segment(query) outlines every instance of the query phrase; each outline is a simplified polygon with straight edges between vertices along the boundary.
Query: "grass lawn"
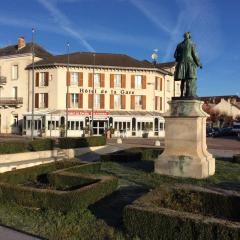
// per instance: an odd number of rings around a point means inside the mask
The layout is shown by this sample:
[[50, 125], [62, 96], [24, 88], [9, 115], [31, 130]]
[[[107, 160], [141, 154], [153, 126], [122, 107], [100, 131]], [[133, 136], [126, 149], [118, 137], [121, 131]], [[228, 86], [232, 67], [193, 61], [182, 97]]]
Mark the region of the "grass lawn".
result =
[[240, 164], [217, 160], [216, 163], [216, 174], [208, 179], [202, 180], [198, 180], [161, 176], [153, 173], [153, 161], [136, 161], [124, 163], [108, 162], [103, 162], [100, 174], [107, 175], [116, 175], [119, 179], [119, 186], [118, 190], [86, 209], [81, 209], [66, 213], [50, 210], [28, 208], [17, 205], [13, 203], [0, 203], [0, 224], [5, 225], [48, 239], [52, 239], [56, 240], [61, 239], [67, 240], [94, 239], [116, 239], [121, 240], [126, 239], [130, 239], [124, 232], [122, 225], [122, 211], [125, 206], [147, 192], [163, 183], [188, 183], [206, 186], [214, 186], [237, 190], [240, 190]]

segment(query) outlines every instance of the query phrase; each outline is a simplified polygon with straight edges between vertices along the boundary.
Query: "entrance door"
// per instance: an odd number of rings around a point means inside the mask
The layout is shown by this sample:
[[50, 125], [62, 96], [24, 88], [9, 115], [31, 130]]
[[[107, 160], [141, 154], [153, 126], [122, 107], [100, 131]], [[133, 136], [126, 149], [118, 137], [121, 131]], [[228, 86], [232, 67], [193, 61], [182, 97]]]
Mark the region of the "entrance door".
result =
[[93, 120], [93, 135], [103, 135], [105, 130], [107, 127], [107, 121], [103, 120]]

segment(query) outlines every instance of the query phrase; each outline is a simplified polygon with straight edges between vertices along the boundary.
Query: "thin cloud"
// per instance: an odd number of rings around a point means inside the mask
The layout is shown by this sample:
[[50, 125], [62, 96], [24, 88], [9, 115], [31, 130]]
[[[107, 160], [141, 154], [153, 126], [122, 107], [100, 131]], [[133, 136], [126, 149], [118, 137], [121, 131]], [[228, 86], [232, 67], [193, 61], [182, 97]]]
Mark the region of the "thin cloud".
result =
[[95, 51], [94, 49], [88, 41], [84, 38], [82, 33], [80, 31], [76, 31], [72, 25], [71, 21], [52, 3], [50, 1], [44, 0], [38, 0], [38, 1], [41, 5], [47, 9], [53, 18], [55, 23], [56, 23], [64, 30], [70, 35], [75, 38], [79, 40], [80, 40], [81, 44], [88, 50], [93, 52]]

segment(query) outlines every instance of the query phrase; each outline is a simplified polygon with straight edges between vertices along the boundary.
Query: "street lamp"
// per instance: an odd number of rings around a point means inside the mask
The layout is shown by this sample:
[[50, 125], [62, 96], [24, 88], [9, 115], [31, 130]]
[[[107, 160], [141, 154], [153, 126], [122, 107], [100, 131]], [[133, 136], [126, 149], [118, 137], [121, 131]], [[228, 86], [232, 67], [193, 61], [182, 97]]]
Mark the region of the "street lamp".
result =
[[94, 96], [95, 89], [95, 85], [94, 81], [95, 77], [94, 78], [95, 72], [95, 58], [96, 54], [94, 52], [93, 55], [93, 80], [92, 78], [93, 82], [92, 84], [93, 88], [92, 86], [93, 91], [92, 98], [92, 112], [91, 116], [92, 115], [91, 130], [91, 135], [93, 135], [93, 128], [94, 112], [94, 98], [95, 94]]
[[34, 125], [34, 106], [35, 108], [34, 103], [34, 56], [35, 58], [34, 50], [34, 46], [35, 34], [35, 30], [36, 29], [32, 28], [32, 113], [31, 128], [31, 138], [33, 141]]
[[70, 80], [69, 82], [70, 78], [69, 80], [68, 77], [70, 77], [69, 72], [69, 46], [70, 46], [68, 42], [67, 43], [67, 76], [66, 74], [67, 78], [67, 89], [66, 100], [66, 119], [65, 134], [66, 138], [68, 135], [68, 113], [69, 105], [68, 107], [69, 92], [69, 88]]

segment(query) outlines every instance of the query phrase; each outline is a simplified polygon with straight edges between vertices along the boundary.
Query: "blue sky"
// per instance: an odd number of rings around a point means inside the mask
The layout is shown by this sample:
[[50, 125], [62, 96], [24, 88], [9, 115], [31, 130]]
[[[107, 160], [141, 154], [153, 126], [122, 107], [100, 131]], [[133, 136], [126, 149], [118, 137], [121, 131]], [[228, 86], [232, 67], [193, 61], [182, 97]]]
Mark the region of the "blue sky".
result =
[[239, 29], [240, 21], [240, 0], [234, 0], [118, 0], [13, 0], [1, 2], [0, 17], [0, 46], [3, 47], [10, 44], [15, 44], [18, 36], [23, 35], [29, 42], [31, 38], [31, 28], [35, 26], [37, 42], [54, 54], [61, 54], [66, 52], [66, 43], [70, 42], [70, 51], [87, 51], [125, 53], [141, 60], [146, 59], [150, 60], [151, 53], [156, 47], [159, 51], [159, 62], [174, 61], [173, 56], [176, 44], [182, 40], [182, 36], [185, 31], [191, 31], [193, 39], [197, 45], [197, 49], [203, 66], [203, 70], [198, 70], [198, 95], [202, 96], [213, 95], [219, 95], [240, 94], [240, 33]]

